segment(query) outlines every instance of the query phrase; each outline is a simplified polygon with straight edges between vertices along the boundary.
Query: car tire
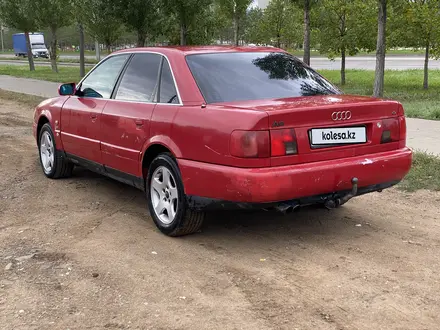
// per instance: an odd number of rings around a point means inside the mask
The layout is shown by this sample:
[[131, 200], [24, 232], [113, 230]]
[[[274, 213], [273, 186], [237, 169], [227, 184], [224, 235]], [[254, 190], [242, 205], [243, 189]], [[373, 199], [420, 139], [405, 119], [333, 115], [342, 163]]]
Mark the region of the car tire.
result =
[[38, 148], [39, 152], [40, 164], [44, 173], [46, 177], [54, 179], [63, 178], [71, 176], [74, 166], [74, 164], [65, 159], [63, 153], [57, 150], [54, 136], [53, 132], [49, 123], [45, 123], [41, 129], [38, 139]]
[[146, 189], [149, 212], [154, 222], [160, 231], [166, 235], [174, 237], [192, 234], [200, 230], [205, 217], [205, 212], [196, 212], [188, 208], [187, 202], [181, 177], [180, 171], [175, 160], [168, 154], [161, 154], [154, 159], [149, 168], [146, 184]]

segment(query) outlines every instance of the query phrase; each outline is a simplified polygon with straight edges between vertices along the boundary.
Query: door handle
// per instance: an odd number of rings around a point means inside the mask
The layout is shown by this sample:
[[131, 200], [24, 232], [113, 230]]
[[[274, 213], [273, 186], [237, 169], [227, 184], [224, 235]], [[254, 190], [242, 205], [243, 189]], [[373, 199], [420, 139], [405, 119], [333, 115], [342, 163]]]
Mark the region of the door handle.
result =
[[93, 122], [97, 120], [97, 114], [92, 114], [90, 117]]
[[135, 122], [136, 126], [141, 127], [139, 126], [143, 126], [144, 122], [144, 121], [140, 119], [136, 119]]

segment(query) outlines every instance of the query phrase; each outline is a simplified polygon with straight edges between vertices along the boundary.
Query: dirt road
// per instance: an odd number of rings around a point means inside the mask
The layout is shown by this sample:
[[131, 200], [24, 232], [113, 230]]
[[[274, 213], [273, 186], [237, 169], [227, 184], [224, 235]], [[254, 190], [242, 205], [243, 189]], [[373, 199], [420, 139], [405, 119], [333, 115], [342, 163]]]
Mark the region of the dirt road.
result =
[[73, 179], [54, 181], [46, 179], [39, 168], [36, 149], [31, 133], [32, 110], [12, 102], [2, 101], [0, 107], [0, 329], [327, 329], [438, 329], [440, 318], [440, 194], [425, 192], [408, 194], [393, 190], [361, 197], [332, 212], [320, 209], [308, 209], [287, 217], [266, 213], [226, 213], [212, 214], [200, 234], [177, 239], [168, 238], [158, 232], [147, 214], [143, 192], [77, 168]]

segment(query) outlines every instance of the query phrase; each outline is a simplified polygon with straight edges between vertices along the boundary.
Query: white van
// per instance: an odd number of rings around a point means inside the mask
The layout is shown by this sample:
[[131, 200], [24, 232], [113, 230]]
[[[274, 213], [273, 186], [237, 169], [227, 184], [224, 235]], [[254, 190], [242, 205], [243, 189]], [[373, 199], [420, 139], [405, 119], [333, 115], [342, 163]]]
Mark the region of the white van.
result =
[[[31, 33], [29, 34], [31, 46], [31, 50], [34, 57], [40, 57], [49, 58], [49, 53], [44, 40], [44, 35], [40, 33]], [[27, 56], [27, 50], [25, 34], [23, 33], [13, 34], [13, 44], [14, 52], [16, 56]]]

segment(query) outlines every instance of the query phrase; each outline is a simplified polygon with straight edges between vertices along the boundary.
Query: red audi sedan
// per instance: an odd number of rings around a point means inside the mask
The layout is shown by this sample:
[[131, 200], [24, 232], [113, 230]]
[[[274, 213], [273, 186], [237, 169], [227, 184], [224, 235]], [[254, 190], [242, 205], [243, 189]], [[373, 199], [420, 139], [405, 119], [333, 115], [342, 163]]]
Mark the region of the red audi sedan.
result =
[[320, 204], [330, 209], [340, 206], [353, 197], [389, 188], [403, 179], [411, 167], [412, 153], [406, 146], [406, 127], [403, 106], [398, 102], [361, 96], [343, 95], [340, 90], [300, 60], [280, 49], [257, 47], [166, 47], [132, 49], [115, 52], [96, 65], [79, 84], [63, 84], [59, 89], [60, 96], [43, 102], [35, 110], [33, 129], [38, 146], [42, 170], [47, 177], [53, 179], [70, 176], [75, 164], [136, 187], [145, 192], [151, 217], [164, 234], [174, 237], [199, 231], [207, 211], [222, 209], [272, 209], [287, 213], [303, 205]]

